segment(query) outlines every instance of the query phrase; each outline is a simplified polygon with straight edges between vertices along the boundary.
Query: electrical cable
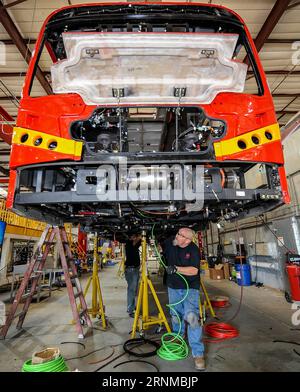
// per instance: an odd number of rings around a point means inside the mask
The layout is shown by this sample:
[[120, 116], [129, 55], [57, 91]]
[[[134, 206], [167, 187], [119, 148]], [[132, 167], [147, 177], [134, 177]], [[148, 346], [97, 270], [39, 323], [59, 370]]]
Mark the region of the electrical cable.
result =
[[277, 340], [273, 340], [273, 343], [283, 343], [292, 344], [299, 345], [300, 347], [300, 343], [292, 341]]
[[[150, 357], [156, 355], [157, 351], [160, 347], [160, 344], [155, 341], [141, 337], [142, 338], [136, 338], [127, 340], [124, 344], [123, 347], [124, 351], [129, 354], [138, 357]], [[129, 348], [133, 345], [135, 345], [135, 347], [139, 347], [144, 344], [148, 344], [154, 346], [154, 350], [144, 353], [138, 353]]]
[[254, 247], [255, 263], [256, 267], [255, 269], [256, 273], [255, 278], [255, 283], [257, 284], [258, 267], [257, 250], [257, 218], [254, 219], [256, 219], [255, 230]]
[[260, 216], [260, 218], [265, 227], [269, 229], [269, 230], [274, 236], [282, 245], [288, 252], [289, 253], [294, 254], [292, 253], [297, 253], [294, 249], [292, 250], [288, 248], [276, 234], [267, 224], [264, 220], [263, 217]]
[[[241, 284], [240, 297], [238, 308], [236, 312], [227, 322], [234, 320], [236, 318], [240, 311], [243, 298], [243, 284]], [[241, 248], [240, 237], [241, 239], [240, 232], [238, 222], [236, 222], [236, 227], [238, 238], [239, 254], [241, 255]], [[240, 257], [240, 265], [242, 268], [242, 260]]]
[[88, 362], [88, 364], [97, 364], [101, 362], [103, 362], [113, 356], [115, 352], [115, 349], [112, 347], [111, 346], [112, 351], [109, 355], [104, 358], [100, 359], [100, 360]]
[[[288, 72], [283, 78], [272, 91], [271, 93], [273, 96], [273, 94], [282, 84], [292, 73], [297, 66], [298, 65], [298, 61]], [[286, 106], [285, 105], [284, 109], [282, 109], [283, 112], [285, 108], [286, 110], [286, 107], [290, 105], [289, 104]]]
[[141, 212], [133, 203], [130, 203], [131, 209], [132, 207], [133, 212], [137, 214], [139, 218], [141, 217], [150, 219], [155, 217], [148, 217]]
[[[161, 346], [158, 350], [157, 353], [159, 357], [165, 360], [175, 361], [176, 360], [185, 359], [189, 353], [189, 349], [185, 341], [181, 336], [180, 333], [182, 329], [182, 322], [175, 308], [179, 304], [183, 302], [187, 298], [189, 291], [189, 286], [187, 281], [181, 273], [175, 272], [184, 280], [186, 287], [186, 292], [182, 299], [175, 303], [166, 305], [177, 318], [179, 323], [179, 329], [177, 333], [168, 332], [164, 334], [161, 338]], [[166, 269], [166, 265], [163, 261], [157, 247], [156, 241], [154, 241], [154, 245], [155, 251], [162, 266]], [[155, 223], [152, 228], [152, 238], [154, 238], [154, 233]]]
[[80, 342], [66, 341], [60, 343], [61, 345], [66, 344], [74, 344], [81, 345], [84, 349], [86, 348], [84, 344]]
[[177, 214], [180, 212], [185, 211], [185, 209], [181, 209], [177, 211], [172, 212], [158, 211], [153, 211], [143, 210], [137, 207], [132, 203], [130, 203], [131, 206], [135, 213], [136, 211], [141, 217], [146, 218], [152, 218], [154, 217], [149, 217], [143, 214], [145, 213], [151, 215], [165, 215], [172, 216]]
[[126, 353], [124, 352], [120, 354], [114, 358], [110, 360], [110, 361], [96, 369], [95, 371], [94, 369], [94, 372], [98, 372], [99, 371], [110, 364], [111, 363], [117, 359], [125, 355]]
[[124, 364], [129, 363], [144, 363], [148, 364], [152, 366], [156, 369], [157, 372], [159, 372], [159, 371], [158, 367], [154, 364], [148, 361], [142, 360], [126, 360], [128, 361], [124, 361], [119, 363], [114, 366], [114, 368], [116, 368]]
[[184, 211], [184, 209], [179, 210], [174, 212], [167, 212], [159, 211], [161, 212], [155, 211], [151, 211], [143, 210], [143, 212], [148, 213], [146, 214], [159, 215], [169, 215], [171, 216], [177, 214], [179, 212]]
[[23, 365], [22, 370], [22, 372], [64, 372], [69, 370], [65, 362], [63, 357], [60, 355], [59, 357], [51, 361], [43, 363], [37, 364], [32, 364], [32, 360], [30, 359], [26, 361]]
[[86, 357], [94, 353], [104, 350], [105, 348], [112, 347], [112, 348], [120, 345], [122, 344], [116, 344], [118, 345], [113, 345], [105, 346], [99, 349], [94, 350], [84, 355], [70, 358], [65, 359], [65, 361], [67, 361], [77, 359], [81, 359]]

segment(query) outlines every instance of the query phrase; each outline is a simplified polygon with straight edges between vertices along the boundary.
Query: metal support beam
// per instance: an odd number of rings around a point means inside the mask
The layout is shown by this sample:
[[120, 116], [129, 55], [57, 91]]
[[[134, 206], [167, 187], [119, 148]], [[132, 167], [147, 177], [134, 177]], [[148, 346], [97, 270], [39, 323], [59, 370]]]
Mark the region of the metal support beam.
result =
[[15, 1], [14, 1], [8, 4], [4, 5], [4, 9], [5, 7], [6, 9], [14, 6], [24, 2], [29, 0], [17, 0]]
[[279, 114], [282, 115], [290, 114], [294, 115], [298, 113], [298, 111], [296, 110], [289, 110], [291, 111], [287, 110], [279, 110], [281, 111], [276, 111], [276, 114], [279, 115]]
[[[32, 54], [29, 48], [24, 42], [24, 40], [12, 19], [3, 5], [2, 1], [0, 1], [0, 22], [9, 35], [16, 46], [27, 63], [30, 61]], [[52, 94], [52, 88], [39, 67], [37, 67], [36, 73], [36, 77], [37, 77], [42, 86], [48, 94]]]
[[26, 76], [26, 72], [0, 72], [0, 78], [13, 77], [24, 77]]
[[4, 174], [5, 176], [9, 176], [9, 169], [3, 168], [5, 167], [0, 166], [0, 173]]
[[286, 10], [291, 0], [277, 0], [270, 13], [258, 34], [254, 41], [257, 49], [259, 51], [261, 49], [280, 19], [283, 14]]
[[13, 121], [14, 121], [14, 119], [4, 108], [0, 106], [0, 120], [4, 120], [8, 122], [8, 124], [1, 124], [0, 127], [0, 136], [6, 143], [11, 144], [13, 129], [13, 127], [9, 123]]
[[299, 38], [285, 39], [282, 38], [278, 39], [267, 39], [265, 43], [268, 44], [291, 44], [296, 41], [300, 41], [300, 36]]
[[292, 97], [298, 98], [300, 97], [300, 93], [276, 93], [272, 94], [273, 98], [294, 98]]
[[281, 131], [282, 140], [284, 140], [289, 136], [295, 132], [299, 130], [300, 126], [300, 111], [298, 115], [299, 116], [294, 116], [293, 120], [289, 120], [286, 126]]
[[[287, 8], [291, 0], [277, 0], [259, 32], [256, 37], [254, 41], [256, 47], [258, 52], [259, 52], [270, 35], [281, 17]], [[247, 55], [244, 59], [244, 62], [247, 63]]]
[[[268, 75], [300, 75], [300, 70], [281, 70], [268, 70], [270, 71], [265, 71], [265, 74]], [[254, 76], [254, 75], [253, 71], [248, 71], [248, 75]], [[1, 77], [1, 72], [0, 75]]]
[[[296, 101], [298, 97], [294, 97], [282, 110], [283, 113], [287, 108], [289, 106], [294, 102]], [[277, 120], [279, 123], [279, 120], [283, 117], [284, 117], [285, 114], [281, 114], [278, 118]]]
[[300, 6], [300, 1], [296, 1], [298, 2], [292, 4], [288, 6], [288, 9], [290, 9], [294, 8], [298, 6]]
[[[0, 72], [0, 78], [13, 77], [24, 77], [26, 76], [26, 72]], [[43, 73], [45, 77], [49, 76], [50, 78], [51, 73], [49, 72], [43, 72]]]
[[15, 98], [19, 99], [17, 100], [21, 99], [21, 96], [15, 96], [17, 97], [6, 95], [4, 96], [0, 96], [0, 101], [15, 101]]
[[[27, 45], [30, 44], [34, 44], [36, 43], [36, 39], [34, 38], [26, 38], [28, 39], [23, 38], [23, 42]], [[3, 43], [1, 44], [8, 45], [15, 45], [14, 41], [11, 39], [4, 39], [0, 41]]]
[[9, 122], [14, 121], [14, 119], [4, 108], [0, 106], [0, 114], [5, 120]]

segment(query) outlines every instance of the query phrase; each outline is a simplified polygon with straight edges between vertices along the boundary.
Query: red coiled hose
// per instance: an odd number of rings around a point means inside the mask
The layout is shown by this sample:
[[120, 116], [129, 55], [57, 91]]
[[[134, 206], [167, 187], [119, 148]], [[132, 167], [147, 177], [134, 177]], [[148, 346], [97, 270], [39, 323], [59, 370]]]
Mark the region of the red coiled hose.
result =
[[229, 298], [224, 296], [214, 296], [210, 299], [211, 305], [215, 308], [223, 308], [228, 307], [230, 306], [229, 302]]
[[236, 328], [229, 324], [225, 323], [220, 323], [214, 322], [209, 324], [204, 327], [205, 332], [210, 336], [217, 339], [205, 339], [206, 342], [215, 343], [228, 339], [231, 339], [239, 336], [239, 332]]

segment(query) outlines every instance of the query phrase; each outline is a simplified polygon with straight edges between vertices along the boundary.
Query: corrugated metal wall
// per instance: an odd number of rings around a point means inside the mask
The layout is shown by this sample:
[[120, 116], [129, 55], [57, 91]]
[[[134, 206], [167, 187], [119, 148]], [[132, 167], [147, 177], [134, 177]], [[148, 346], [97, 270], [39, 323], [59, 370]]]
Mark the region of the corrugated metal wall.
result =
[[[285, 163], [290, 193], [292, 201], [290, 205], [285, 205], [272, 212], [268, 213], [261, 217], [254, 217], [242, 220], [238, 222], [241, 237], [246, 249], [248, 258], [251, 266], [252, 280], [257, 282], [261, 282], [268, 286], [283, 290], [289, 289], [288, 283], [285, 271], [285, 267], [287, 248], [300, 255], [300, 147], [300, 132], [296, 132], [284, 141]], [[232, 255], [235, 253], [238, 236], [235, 223], [227, 223], [223, 230], [219, 230], [220, 241], [224, 246], [224, 251], [225, 255]], [[218, 229], [215, 223], [212, 227], [212, 237], [210, 230], [207, 234], [208, 250], [209, 254], [216, 254], [218, 241]], [[262, 218], [263, 218], [267, 225], [262, 224]]]

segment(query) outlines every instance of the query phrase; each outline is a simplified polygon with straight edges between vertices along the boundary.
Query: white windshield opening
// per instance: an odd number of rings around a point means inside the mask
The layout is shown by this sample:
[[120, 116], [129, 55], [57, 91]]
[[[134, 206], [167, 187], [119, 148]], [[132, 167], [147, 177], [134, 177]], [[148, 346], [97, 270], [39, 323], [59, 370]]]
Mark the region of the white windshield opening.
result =
[[173, 33], [82, 33], [63, 33], [63, 37], [67, 58], [53, 65], [51, 69], [53, 89], [54, 93], [78, 93], [87, 105], [114, 104], [118, 103], [127, 104], [175, 104], [179, 102], [183, 104], [197, 103], [202, 104], [210, 104], [219, 92], [243, 92], [245, 84], [247, 65], [232, 59], [238, 38], [238, 34]]

